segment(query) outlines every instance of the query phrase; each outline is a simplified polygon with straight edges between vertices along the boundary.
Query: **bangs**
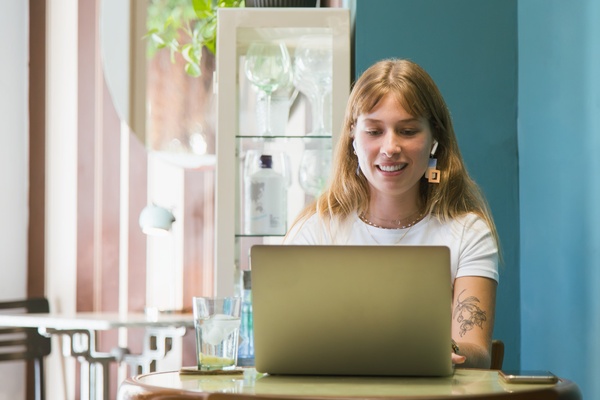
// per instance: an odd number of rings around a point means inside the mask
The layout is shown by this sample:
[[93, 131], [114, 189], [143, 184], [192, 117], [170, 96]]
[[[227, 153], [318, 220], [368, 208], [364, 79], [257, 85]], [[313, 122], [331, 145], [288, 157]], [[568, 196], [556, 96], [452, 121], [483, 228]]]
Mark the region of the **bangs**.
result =
[[411, 115], [416, 118], [423, 118], [429, 121], [431, 114], [426, 106], [426, 101], [423, 96], [423, 92], [417, 89], [417, 87], [409, 82], [403, 80], [395, 82], [390, 90], [394, 95], [399, 104]]
[[354, 92], [352, 116], [355, 122], [359, 116], [370, 113], [376, 106], [380, 102], [382, 98], [389, 94], [393, 95], [399, 105], [415, 118], [422, 118], [429, 119], [431, 114], [425, 105], [426, 101], [423, 97], [423, 93], [411, 82], [401, 77], [392, 75], [394, 71], [390, 71], [385, 76], [380, 79], [371, 80], [369, 84], [364, 85]]
[[367, 114], [371, 112], [379, 102], [389, 91], [385, 88], [381, 87], [376, 90], [372, 90], [363, 87], [363, 93], [357, 92], [352, 115], [353, 115], [353, 120], [356, 121], [360, 115]]

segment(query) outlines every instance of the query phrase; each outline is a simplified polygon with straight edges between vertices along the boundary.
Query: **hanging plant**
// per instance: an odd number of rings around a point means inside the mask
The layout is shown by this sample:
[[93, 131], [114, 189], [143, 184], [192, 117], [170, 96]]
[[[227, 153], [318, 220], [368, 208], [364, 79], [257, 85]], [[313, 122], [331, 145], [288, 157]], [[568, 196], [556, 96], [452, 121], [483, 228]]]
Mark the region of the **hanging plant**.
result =
[[147, 34], [143, 37], [149, 40], [148, 54], [151, 58], [158, 50], [169, 49], [171, 56], [171, 61], [175, 62], [175, 57], [179, 52], [185, 61], [185, 71], [189, 76], [197, 77], [201, 75], [201, 69], [200, 64], [202, 56], [202, 48], [204, 47], [214, 55], [216, 51], [217, 9], [224, 7], [245, 7], [245, 0], [151, 0], [148, 6]]

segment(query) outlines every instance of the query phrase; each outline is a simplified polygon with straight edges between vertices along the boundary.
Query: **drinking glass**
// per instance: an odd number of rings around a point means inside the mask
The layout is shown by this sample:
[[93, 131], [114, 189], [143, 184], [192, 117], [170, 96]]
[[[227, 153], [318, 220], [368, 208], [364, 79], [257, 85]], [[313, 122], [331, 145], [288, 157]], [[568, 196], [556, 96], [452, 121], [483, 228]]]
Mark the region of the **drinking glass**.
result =
[[318, 138], [320, 139], [305, 139], [305, 148], [303, 152], [299, 167], [298, 176], [298, 181], [304, 192], [314, 197], [320, 195], [328, 181], [331, 169], [331, 159], [332, 149], [330, 139]]
[[308, 97], [312, 105], [313, 114], [315, 115], [315, 125], [312, 131], [309, 135], [332, 135], [325, 127], [324, 118], [325, 97], [332, 91], [332, 58], [333, 54], [332, 45], [332, 35], [307, 35], [301, 37], [296, 48], [293, 69], [293, 81], [295, 86]]
[[[332, 92], [332, 59], [333, 55], [332, 42], [332, 35], [303, 35], [299, 40], [294, 54], [293, 83], [309, 100], [312, 106], [313, 116], [313, 130], [306, 136], [331, 136], [330, 130], [326, 127], [324, 119], [327, 95]], [[305, 147], [299, 168], [299, 182], [304, 191], [311, 196], [318, 196], [322, 191], [329, 177], [331, 166], [331, 144], [328, 139], [320, 138], [306, 138]]]
[[266, 136], [271, 135], [271, 96], [273, 92], [283, 85], [289, 84], [291, 68], [291, 60], [286, 46], [283, 42], [263, 41], [254, 41], [250, 45], [246, 54], [244, 68], [246, 76], [255, 88], [264, 93], [266, 102], [265, 111], [265, 131], [261, 134]]
[[239, 332], [241, 312], [241, 297], [212, 298], [208, 297], [193, 297], [193, 312], [196, 335], [197, 361], [198, 370], [218, 370], [235, 368], [237, 360], [237, 354], [239, 343]]

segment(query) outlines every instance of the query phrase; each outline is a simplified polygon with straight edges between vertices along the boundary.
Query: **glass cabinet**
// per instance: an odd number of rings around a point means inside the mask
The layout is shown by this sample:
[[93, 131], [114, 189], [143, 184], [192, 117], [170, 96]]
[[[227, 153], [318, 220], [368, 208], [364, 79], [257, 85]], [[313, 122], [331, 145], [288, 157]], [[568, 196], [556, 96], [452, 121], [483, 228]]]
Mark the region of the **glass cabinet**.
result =
[[350, 86], [350, 12], [345, 8], [224, 8], [218, 10], [216, 85], [217, 92], [216, 197], [216, 245], [214, 279], [216, 295], [221, 296], [242, 293], [242, 271], [250, 269], [249, 248], [256, 243], [279, 244], [300, 211], [321, 192], [330, 174], [332, 150], [340, 131]]

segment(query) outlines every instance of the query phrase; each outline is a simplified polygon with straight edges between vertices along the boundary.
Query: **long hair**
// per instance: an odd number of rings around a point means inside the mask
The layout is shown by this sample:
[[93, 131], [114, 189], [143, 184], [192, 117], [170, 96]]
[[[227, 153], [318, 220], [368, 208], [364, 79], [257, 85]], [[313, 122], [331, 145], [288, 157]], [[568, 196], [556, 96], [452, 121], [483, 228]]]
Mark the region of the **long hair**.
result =
[[354, 84], [347, 105], [341, 135], [334, 152], [332, 175], [328, 188], [311, 204], [304, 209], [294, 223], [299, 223], [317, 212], [324, 221], [344, 221], [354, 212], [362, 213], [368, 210], [370, 200], [368, 183], [363, 174], [357, 174], [358, 160], [354, 154], [352, 144], [356, 123], [359, 116], [370, 112], [385, 95], [392, 94], [403, 108], [414, 117], [426, 119], [430, 125], [433, 137], [439, 143], [436, 154], [437, 167], [440, 171], [440, 183], [430, 183], [423, 177], [420, 183], [420, 200], [425, 212], [443, 221], [469, 213], [475, 213], [487, 222], [497, 243], [498, 239], [496, 228], [486, 201], [479, 188], [469, 175], [465, 167], [457, 142], [449, 111], [445, 102], [437, 86], [428, 73], [415, 63], [408, 60], [398, 59], [387, 59], [378, 62], [367, 69]]

